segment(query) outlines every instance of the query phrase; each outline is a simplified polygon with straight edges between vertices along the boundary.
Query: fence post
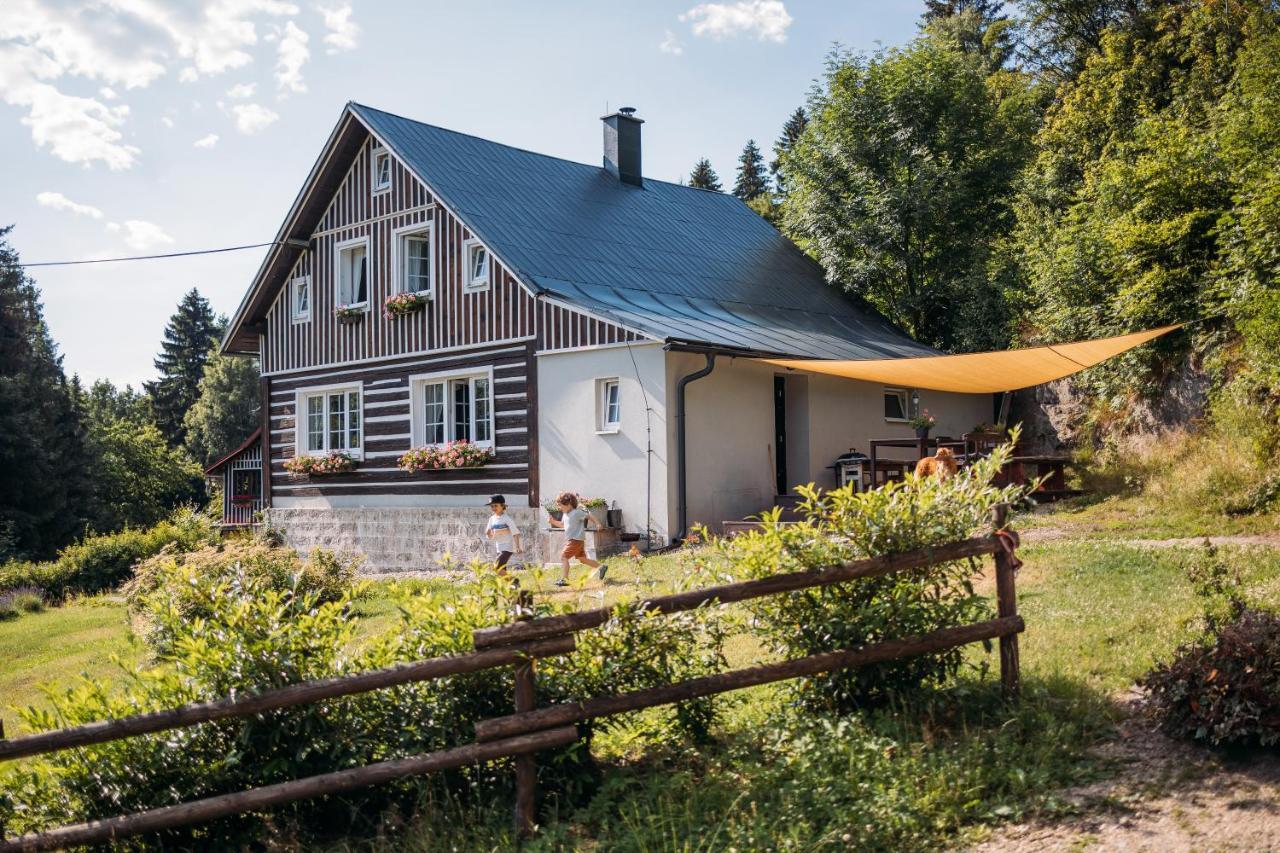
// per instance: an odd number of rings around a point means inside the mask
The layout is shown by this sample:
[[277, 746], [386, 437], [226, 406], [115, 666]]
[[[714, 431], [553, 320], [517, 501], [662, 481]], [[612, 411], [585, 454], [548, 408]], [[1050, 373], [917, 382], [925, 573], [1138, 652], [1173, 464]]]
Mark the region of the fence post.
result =
[[[1017, 616], [1017, 604], [1015, 582], [1015, 568], [1014, 539], [1004, 539], [1004, 546], [994, 552], [998, 616], [1002, 618]], [[1003, 689], [1007, 698], [1017, 698], [1020, 688], [1018, 637], [1016, 633], [999, 637], [1001, 677]], [[993, 511], [993, 525], [997, 535], [1006, 528], [1009, 508], [1008, 504], [1001, 504]]]
[[[517, 840], [527, 838], [534, 828], [536, 814], [536, 792], [537, 768], [535, 756], [531, 753], [515, 757], [515, 794], [514, 827]], [[528, 658], [514, 666], [514, 703], [516, 713], [535, 710], [536, 705], [536, 685], [533, 658]], [[517, 621], [532, 619], [533, 596], [530, 592], [522, 590], [517, 594]]]
[[[6, 834], [6, 828], [3, 814], [0, 814], [0, 845], [4, 842]], [[5, 740], [5, 737], [3, 720], [0, 720], [0, 741]]]

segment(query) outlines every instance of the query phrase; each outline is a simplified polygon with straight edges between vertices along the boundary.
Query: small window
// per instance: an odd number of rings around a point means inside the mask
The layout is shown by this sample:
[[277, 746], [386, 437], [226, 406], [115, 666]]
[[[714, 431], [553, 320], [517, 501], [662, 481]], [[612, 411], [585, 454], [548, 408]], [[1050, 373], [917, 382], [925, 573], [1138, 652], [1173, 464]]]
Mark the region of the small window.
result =
[[489, 254], [486, 248], [476, 240], [468, 240], [465, 246], [468, 276], [466, 284], [466, 288], [478, 290], [487, 288], [489, 284]]
[[400, 237], [400, 291], [411, 293], [426, 293], [432, 290], [431, 250], [430, 233], [426, 232], [405, 235]]
[[298, 392], [298, 408], [305, 420], [300, 436], [302, 441], [298, 452], [314, 455], [322, 455], [334, 451], [344, 451], [359, 457], [362, 447], [362, 423], [361, 390], [357, 387], [339, 388]]
[[494, 437], [492, 383], [489, 372], [473, 375], [457, 375], [437, 378], [429, 377], [414, 381], [414, 393], [412, 405], [414, 422], [413, 441], [418, 445], [434, 445], [457, 440], [467, 440], [481, 445], [492, 446]]
[[373, 187], [375, 192], [389, 189], [391, 185], [391, 156], [384, 148], [374, 151], [372, 166], [373, 170]]
[[338, 273], [338, 288], [337, 301], [339, 306], [358, 306], [368, 302], [368, 250], [367, 241], [363, 239], [346, 245], [339, 244], [337, 261]]
[[310, 276], [301, 276], [293, 279], [292, 284], [292, 318], [298, 321], [307, 320], [310, 316]]
[[618, 379], [599, 380], [598, 411], [597, 419], [600, 431], [617, 431], [620, 426], [620, 384]]
[[884, 393], [884, 420], [905, 422], [908, 418], [908, 392], [902, 389], [885, 388]]

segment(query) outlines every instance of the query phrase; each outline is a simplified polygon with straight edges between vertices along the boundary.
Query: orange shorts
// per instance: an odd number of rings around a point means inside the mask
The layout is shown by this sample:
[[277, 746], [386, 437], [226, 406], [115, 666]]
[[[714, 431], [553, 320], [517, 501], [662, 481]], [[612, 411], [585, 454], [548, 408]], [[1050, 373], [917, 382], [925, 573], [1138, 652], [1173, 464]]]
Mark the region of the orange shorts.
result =
[[571, 559], [576, 558], [581, 559], [587, 556], [584, 540], [578, 540], [568, 539], [565, 543], [561, 555], [563, 559]]

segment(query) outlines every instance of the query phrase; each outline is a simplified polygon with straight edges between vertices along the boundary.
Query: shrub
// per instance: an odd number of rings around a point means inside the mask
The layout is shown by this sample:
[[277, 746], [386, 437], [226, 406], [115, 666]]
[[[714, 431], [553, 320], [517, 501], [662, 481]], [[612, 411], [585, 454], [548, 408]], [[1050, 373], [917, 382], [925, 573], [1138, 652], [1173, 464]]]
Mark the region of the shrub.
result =
[[1215, 746], [1274, 745], [1280, 743], [1280, 615], [1250, 608], [1243, 597], [1240, 574], [1220, 558], [1217, 549], [1209, 545], [1188, 563], [1187, 574], [1204, 606], [1204, 630], [1199, 638], [1179, 648], [1169, 663], [1160, 663], [1139, 682], [1148, 690], [1146, 709], [1169, 735], [1203, 741]]
[[[1019, 501], [1025, 492], [1018, 486], [997, 488], [989, 484], [1010, 454], [1016, 431], [1009, 443], [950, 479], [909, 477], [873, 491], [858, 493], [850, 487], [822, 494], [810, 487], [801, 489], [800, 511], [806, 520], [793, 525], [777, 525], [778, 509], [767, 515], [763, 529], [717, 544], [717, 554], [724, 570], [756, 579], [777, 573], [815, 570], [857, 559], [907, 551], [961, 540], [990, 525], [994, 506]], [[748, 604], [756, 632], [770, 649], [787, 657], [799, 657], [914, 635], [989, 618], [989, 604], [972, 587], [973, 566], [968, 562], [953, 562], [754, 600]], [[964, 657], [961, 649], [952, 650], [843, 671], [800, 682], [800, 697], [806, 705], [844, 710], [866, 703], [882, 702], [896, 692], [944, 680], [956, 673]]]
[[218, 581], [239, 585], [245, 577], [253, 579], [255, 587], [307, 598], [319, 604], [341, 602], [352, 595], [358, 558], [346, 557], [316, 548], [305, 560], [294, 550], [252, 540], [232, 540], [185, 553], [168, 548], [138, 564], [134, 577], [123, 589], [132, 611], [151, 617], [144, 637], [154, 647], [167, 647], [177, 639], [170, 630], [177, 621], [215, 618], [218, 612], [217, 603], [211, 597], [219, 593]]
[[33, 587], [21, 587], [0, 593], [0, 620], [15, 618], [23, 613], [39, 612], [44, 609], [44, 599], [39, 590]]
[[169, 547], [177, 551], [188, 551], [217, 540], [217, 534], [210, 518], [192, 509], [184, 508], [169, 519], [148, 529], [127, 529], [114, 534], [91, 536], [62, 550], [55, 561], [40, 563], [12, 562], [0, 567], [0, 590], [24, 586], [37, 587], [48, 600], [61, 600], [73, 593], [92, 594], [113, 588], [129, 578], [136, 562]]

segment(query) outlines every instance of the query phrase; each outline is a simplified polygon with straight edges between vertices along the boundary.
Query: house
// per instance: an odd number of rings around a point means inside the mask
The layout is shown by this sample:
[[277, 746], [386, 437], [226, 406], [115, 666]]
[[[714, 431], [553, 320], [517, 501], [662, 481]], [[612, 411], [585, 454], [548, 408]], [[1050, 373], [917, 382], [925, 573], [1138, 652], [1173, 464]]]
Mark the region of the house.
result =
[[[884, 358], [934, 354], [879, 316], [828, 285], [819, 266], [733, 196], [642, 177], [642, 121], [628, 108], [603, 117], [603, 166], [586, 165], [499, 144], [352, 103], [345, 108], [228, 328], [223, 351], [260, 357], [265, 407], [259, 445], [265, 512], [295, 545], [359, 549], [373, 571], [427, 569], [445, 558], [482, 554], [483, 505], [491, 492], [506, 494], [518, 523], [530, 531], [543, 526], [540, 503], [563, 489], [604, 497], [622, 511], [622, 527], [670, 542], [696, 522], [712, 525], [759, 511], [797, 483], [833, 484], [834, 457], [875, 437], [904, 436], [916, 396], [908, 389], [794, 372], [761, 363], [753, 357]], [[407, 472], [397, 465], [406, 450], [462, 439], [493, 450], [484, 467]], [[918, 402], [939, 417], [938, 433], [958, 435], [991, 418], [991, 397], [921, 392]], [[295, 477], [285, 467], [290, 457], [337, 452], [355, 460], [352, 472]], [[385, 313], [387, 298], [407, 293], [408, 314]]]

